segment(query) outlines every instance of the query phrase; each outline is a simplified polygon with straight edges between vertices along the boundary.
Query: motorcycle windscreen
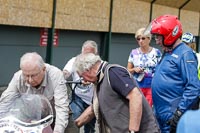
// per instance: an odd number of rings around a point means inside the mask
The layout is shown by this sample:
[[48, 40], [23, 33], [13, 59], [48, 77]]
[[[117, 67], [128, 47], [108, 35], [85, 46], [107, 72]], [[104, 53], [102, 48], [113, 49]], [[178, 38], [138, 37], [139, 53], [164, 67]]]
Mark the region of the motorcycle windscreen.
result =
[[53, 113], [52, 108], [49, 102], [45, 97], [41, 95], [31, 94], [22, 94], [14, 100], [12, 104], [10, 105], [9, 110], [5, 115], [6, 117], [10, 117], [14, 118], [13, 121], [15, 123], [25, 127], [32, 127], [42, 125], [45, 127], [49, 125], [53, 122]]

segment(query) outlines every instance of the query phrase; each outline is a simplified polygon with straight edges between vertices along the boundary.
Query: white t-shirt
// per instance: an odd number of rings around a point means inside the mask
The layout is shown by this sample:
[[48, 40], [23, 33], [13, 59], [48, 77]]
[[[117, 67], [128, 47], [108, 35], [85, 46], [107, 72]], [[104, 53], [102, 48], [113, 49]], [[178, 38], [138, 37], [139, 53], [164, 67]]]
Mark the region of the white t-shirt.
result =
[[[81, 98], [84, 102], [90, 105], [92, 101], [94, 88], [93, 89], [94, 85], [92, 84], [86, 86], [78, 84], [75, 89], [75, 94]], [[73, 64], [76, 58], [77, 57], [74, 57], [70, 59], [65, 66], [63, 70], [66, 70], [72, 75], [73, 81], [77, 81], [81, 79], [80, 78], [77, 72], [75, 72], [73, 68]], [[73, 84], [72, 86], [74, 89], [75, 84]]]

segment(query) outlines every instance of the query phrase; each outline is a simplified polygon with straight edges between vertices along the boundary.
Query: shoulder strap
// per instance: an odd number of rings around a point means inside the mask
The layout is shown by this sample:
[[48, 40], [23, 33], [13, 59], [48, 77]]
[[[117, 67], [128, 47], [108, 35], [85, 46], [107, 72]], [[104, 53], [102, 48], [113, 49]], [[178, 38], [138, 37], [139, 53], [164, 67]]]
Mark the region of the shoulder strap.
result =
[[[107, 72], [106, 70], [107, 75], [108, 75], [110, 74], [108, 72], [111, 67], [119, 67], [124, 69], [129, 73], [130, 79], [132, 76], [132, 74], [124, 67], [117, 64], [111, 64], [107, 65], [107, 70], [106, 68]], [[109, 76], [108, 76], [108, 81], [110, 85], [110, 81]]]

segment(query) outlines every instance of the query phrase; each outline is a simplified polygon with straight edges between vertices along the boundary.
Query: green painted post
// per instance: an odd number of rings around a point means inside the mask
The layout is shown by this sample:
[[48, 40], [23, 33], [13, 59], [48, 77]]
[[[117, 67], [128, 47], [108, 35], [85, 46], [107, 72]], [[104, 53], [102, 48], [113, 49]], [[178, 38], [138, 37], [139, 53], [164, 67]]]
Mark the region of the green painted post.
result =
[[52, 60], [52, 51], [54, 36], [54, 32], [55, 22], [56, 8], [56, 0], [53, 0], [53, 4], [52, 19], [52, 24], [51, 28], [48, 28], [48, 38], [47, 42], [46, 55], [46, 61], [45, 59], [46, 63], [47, 63], [51, 64]]
[[112, 19], [113, 5], [113, 0], [111, 0], [110, 7], [110, 11], [109, 26], [109, 32], [105, 34], [106, 45], [104, 47], [105, 53], [104, 51], [105, 56], [104, 54], [104, 60], [109, 61], [109, 51], [111, 43], [112, 33]]

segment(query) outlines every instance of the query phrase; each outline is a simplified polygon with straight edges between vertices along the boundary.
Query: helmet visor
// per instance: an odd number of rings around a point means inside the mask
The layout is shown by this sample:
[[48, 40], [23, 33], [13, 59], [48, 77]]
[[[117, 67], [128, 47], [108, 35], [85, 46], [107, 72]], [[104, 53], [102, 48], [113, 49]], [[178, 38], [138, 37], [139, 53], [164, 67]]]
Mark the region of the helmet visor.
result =
[[152, 27], [152, 23], [150, 23], [146, 28], [144, 32], [145, 37], [146, 36], [150, 34], [151, 34]]

